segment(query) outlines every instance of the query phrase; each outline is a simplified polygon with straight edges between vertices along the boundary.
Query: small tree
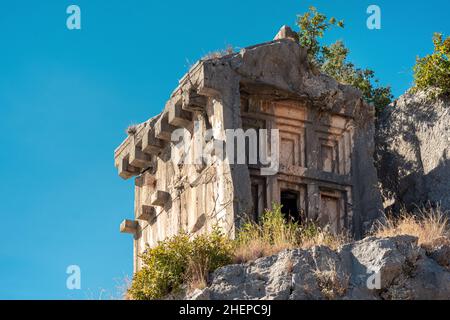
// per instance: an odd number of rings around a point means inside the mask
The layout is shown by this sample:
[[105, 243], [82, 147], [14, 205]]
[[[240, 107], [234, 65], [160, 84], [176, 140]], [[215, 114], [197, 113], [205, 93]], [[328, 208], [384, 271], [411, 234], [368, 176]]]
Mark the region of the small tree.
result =
[[414, 86], [413, 91], [433, 89], [430, 92], [431, 96], [435, 97], [442, 94], [450, 94], [450, 37], [447, 37], [444, 41], [442, 33], [435, 33], [433, 37], [434, 48], [434, 52], [422, 58], [417, 58], [416, 64], [414, 67]]
[[361, 90], [364, 98], [368, 103], [373, 103], [377, 111], [381, 111], [384, 108], [391, 102], [393, 98], [390, 87], [379, 86], [379, 82], [375, 77], [374, 70], [356, 68], [353, 64], [347, 61], [349, 50], [342, 41], [338, 41], [330, 45], [320, 45], [319, 39], [323, 38], [325, 32], [335, 25], [344, 29], [344, 21], [337, 21], [333, 16], [329, 21], [324, 14], [318, 12], [316, 8], [310, 7], [308, 12], [298, 16], [297, 21], [299, 28], [299, 43], [308, 50], [308, 57], [313, 66], [317, 68], [322, 72], [331, 76], [341, 83], [351, 85]]
[[299, 35], [299, 41], [301, 45], [307, 48], [308, 52], [311, 62], [317, 62], [317, 59], [320, 54], [321, 48], [319, 41], [319, 38], [322, 38], [327, 30], [334, 26], [344, 27], [344, 23], [342, 20], [338, 22], [334, 17], [327, 21], [327, 17], [324, 15], [318, 12], [316, 8], [311, 6], [309, 9], [309, 12], [297, 16], [297, 24], [300, 29], [298, 33]]

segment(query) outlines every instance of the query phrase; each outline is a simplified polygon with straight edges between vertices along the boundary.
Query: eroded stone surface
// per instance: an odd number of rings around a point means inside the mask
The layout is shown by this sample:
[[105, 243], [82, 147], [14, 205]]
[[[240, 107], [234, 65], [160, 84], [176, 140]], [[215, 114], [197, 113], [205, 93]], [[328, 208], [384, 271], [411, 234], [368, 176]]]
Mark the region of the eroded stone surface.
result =
[[421, 92], [414, 94], [408, 92], [387, 108], [378, 121], [377, 145], [378, 165], [378, 174], [387, 197], [393, 200], [386, 204], [396, 211], [403, 205], [410, 209], [429, 204], [438, 205], [445, 211], [450, 211], [450, 100], [446, 98], [440, 98], [435, 100], [428, 98], [426, 92]]

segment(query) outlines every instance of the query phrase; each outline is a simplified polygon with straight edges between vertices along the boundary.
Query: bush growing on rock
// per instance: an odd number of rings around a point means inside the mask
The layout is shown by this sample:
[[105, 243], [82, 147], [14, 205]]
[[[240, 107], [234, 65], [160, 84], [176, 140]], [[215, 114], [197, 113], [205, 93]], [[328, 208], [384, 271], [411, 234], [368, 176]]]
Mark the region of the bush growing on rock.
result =
[[427, 90], [431, 89], [431, 95], [435, 97], [441, 94], [450, 94], [450, 37], [447, 37], [444, 41], [442, 33], [435, 33], [433, 37], [434, 52], [422, 58], [418, 58], [415, 66], [414, 67], [414, 79], [415, 85], [412, 91]]
[[160, 299], [171, 293], [176, 293], [185, 282], [196, 286], [206, 281], [206, 277], [209, 273], [220, 267], [231, 263], [232, 259], [232, 242], [226, 237], [216, 228], [215, 228], [211, 234], [198, 236], [191, 240], [188, 234], [181, 234], [160, 242], [155, 248], [148, 248], [142, 256], [142, 260], [144, 265], [142, 269], [135, 273], [131, 286], [127, 293], [132, 299], [141, 300]]
[[319, 39], [323, 38], [325, 32], [334, 26], [344, 28], [344, 21], [338, 21], [334, 18], [329, 19], [323, 14], [318, 12], [316, 8], [310, 7], [309, 11], [297, 17], [297, 24], [300, 29], [299, 34], [299, 43], [308, 50], [309, 61], [320, 71], [334, 78], [339, 82], [356, 87], [361, 91], [364, 98], [368, 103], [372, 103], [375, 107], [376, 111], [380, 112], [392, 101], [393, 95], [389, 86], [380, 86], [378, 81], [375, 77], [374, 70], [357, 68], [353, 63], [347, 61], [349, 50], [342, 41], [337, 41], [330, 45], [321, 45]]

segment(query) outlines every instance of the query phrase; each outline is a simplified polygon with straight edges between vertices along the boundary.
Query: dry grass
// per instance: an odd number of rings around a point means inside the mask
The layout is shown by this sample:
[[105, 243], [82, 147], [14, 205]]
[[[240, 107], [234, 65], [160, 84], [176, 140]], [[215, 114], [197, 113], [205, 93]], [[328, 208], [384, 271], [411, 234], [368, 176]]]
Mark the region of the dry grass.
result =
[[205, 261], [197, 261], [189, 258], [188, 265], [187, 277], [186, 281], [188, 292], [192, 292], [198, 289], [203, 289], [207, 287], [207, 280], [209, 272], [208, 270], [209, 262], [206, 257]]
[[131, 125], [127, 127], [126, 132], [127, 134], [131, 136], [131, 135], [135, 135], [137, 133], [138, 125], [134, 124], [131, 124]]
[[235, 255], [234, 260], [235, 263], [244, 263], [249, 261], [253, 261], [262, 257], [274, 255], [286, 249], [291, 249], [296, 246], [291, 243], [287, 242], [277, 245], [265, 242], [258, 238], [244, 244], [239, 244], [236, 248], [234, 254]]
[[226, 45], [228, 46], [224, 49], [217, 51], [207, 53], [202, 59], [203, 60], [218, 59], [230, 54], [234, 53], [234, 49], [233, 46], [229, 45]]
[[419, 245], [424, 246], [433, 246], [443, 241], [448, 242], [450, 238], [450, 229], [448, 217], [442, 211], [440, 208], [433, 208], [429, 209], [421, 209], [417, 215], [408, 214], [404, 209], [399, 218], [393, 218], [387, 219], [385, 223], [380, 223], [373, 234], [378, 237], [391, 237], [401, 235], [411, 235], [417, 237]]
[[130, 277], [126, 276], [123, 278], [118, 280], [117, 283], [116, 287], [117, 291], [117, 299], [115, 300], [132, 300], [132, 297], [129, 295], [128, 290], [130, 288], [132, 281], [132, 280]]
[[318, 231], [310, 236], [303, 236], [301, 239], [301, 249], [307, 249], [311, 248], [315, 246], [326, 246], [332, 249], [332, 250], [336, 250], [345, 244], [354, 241], [348, 233], [334, 234], [326, 229], [322, 229], [318, 228]]
[[350, 241], [350, 237], [346, 235], [334, 235], [326, 229], [322, 229], [318, 227], [313, 223], [307, 223], [303, 225], [285, 221], [280, 205], [274, 205], [273, 210], [266, 211], [260, 224], [253, 222], [246, 223], [241, 229], [238, 235], [234, 251], [234, 263], [241, 263], [255, 260], [259, 258], [276, 254], [286, 249], [300, 248], [307, 249], [315, 246], [322, 245], [335, 249]]
[[341, 296], [345, 295], [349, 285], [349, 281], [350, 277], [345, 274], [340, 277], [336, 269], [336, 265], [333, 261], [329, 260], [328, 263], [328, 270], [321, 270], [317, 268], [314, 273], [317, 280], [318, 285], [321, 291], [326, 298], [331, 300]]

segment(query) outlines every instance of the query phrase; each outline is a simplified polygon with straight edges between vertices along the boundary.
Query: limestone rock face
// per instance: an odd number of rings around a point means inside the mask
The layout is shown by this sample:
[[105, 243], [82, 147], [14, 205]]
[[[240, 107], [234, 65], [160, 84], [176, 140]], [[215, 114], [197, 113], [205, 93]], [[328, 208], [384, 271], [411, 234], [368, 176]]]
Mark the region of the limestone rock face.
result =
[[[276, 255], [259, 259], [250, 263], [226, 266], [215, 271], [211, 276], [209, 286], [202, 290], [198, 290], [187, 299], [209, 300], [260, 299], [307, 300], [336, 299], [450, 299], [450, 271], [448, 267], [448, 244], [440, 247], [440, 255], [434, 255], [417, 246], [417, 238], [410, 236], [399, 236], [392, 238], [368, 238], [342, 247], [336, 252], [327, 247], [320, 246], [307, 250], [297, 249], [284, 251]], [[442, 259], [446, 261], [435, 261], [435, 257]]]
[[434, 100], [429, 99], [424, 91], [416, 94], [407, 93], [402, 96], [390, 106], [378, 119], [376, 142], [377, 142], [377, 158], [378, 174], [385, 194], [392, 197], [394, 202], [384, 206], [393, 205], [393, 210], [398, 210], [399, 206], [404, 205], [409, 209], [431, 202], [431, 204], [440, 204], [443, 210], [450, 210], [450, 98], [441, 98]]

